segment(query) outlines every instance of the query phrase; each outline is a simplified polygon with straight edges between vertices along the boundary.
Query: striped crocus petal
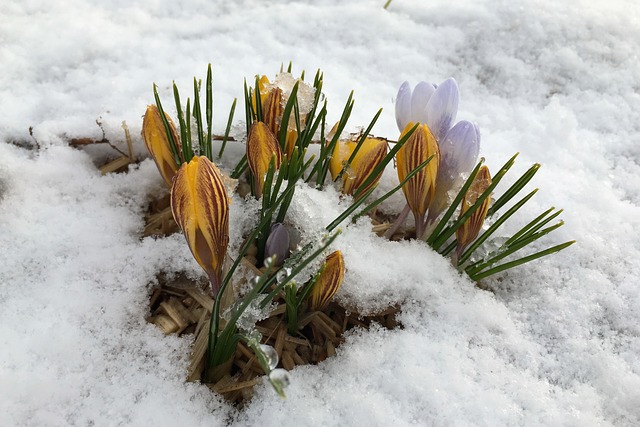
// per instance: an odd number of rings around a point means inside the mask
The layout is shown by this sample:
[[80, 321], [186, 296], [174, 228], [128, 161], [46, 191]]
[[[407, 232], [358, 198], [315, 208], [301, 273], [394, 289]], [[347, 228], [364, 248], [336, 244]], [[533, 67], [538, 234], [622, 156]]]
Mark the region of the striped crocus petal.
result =
[[326, 259], [319, 276], [311, 291], [309, 298], [310, 304], [310, 309], [314, 311], [325, 309], [330, 301], [339, 289], [343, 281], [345, 269], [343, 256], [340, 251], [335, 251], [329, 255]]
[[[262, 75], [258, 82], [258, 88], [260, 92], [260, 96], [262, 101], [261, 106], [264, 102], [264, 100], [268, 93], [268, 89], [270, 82], [266, 75]], [[254, 113], [257, 110], [256, 95], [252, 89], [251, 96], [251, 100]]]
[[280, 123], [283, 112], [282, 102], [283, 104], [283, 93], [282, 89], [275, 87], [267, 92], [264, 98], [262, 98], [262, 114], [264, 123], [266, 124], [274, 135], [278, 135], [280, 127]]
[[412, 93], [410, 85], [408, 81], [404, 81], [400, 87], [397, 94], [395, 104], [395, 110], [397, 126], [400, 131], [404, 130], [407, 124], [411, 121], [412, 101]]
[[429, 127], [434, 135], [437, 141], [441, 141], [455, 121], [458, 107], [459, 97], [459, 92], [457, 84], [453, 78], [449, 78], [439, 85], [431, 97], [426, 106], [425, 112], [426, 116], [426, 123]]
[[[343, 176], [343, 184], [342, 193], [352, 195], [357, 191], [359, 191], [364, 181], [368, 179], [373, 170], [380, 164], [387, 154], [387, 143], [386, 139], [378, 138], [366, 138], [353, 160], [349, 168]], [[367, 191], [377, 184], [381, 176], [381, 172], [376, 178], [362, 190], [361, 194], [365, 195]]]
[[[154, 160], [161, 175], [169, 187], [171, 187], [173, 179], [177, 172], [178, 168], [172, 152], [167, 134], [158, 108], [154, 105], [149, 105], [144, 116], [142, 128], [142, 136], [145, 144], [149, 152]], [[165, 114], [171, 134], [172, 134], [178, 150], [180, 153], [180, 140], [175, 128], [173, 121]]]
[[436, 192], [429, 207], [428, 222], [433, 222], [449, 205], [451, 201], [450, 192], [458, 189], [461, 185], [465, 174], [470, 173], [477, 161], [480, 145], [480, 133], [477, 125], [464, 120], [459, 122], [449, 130], [443, 140], [438, 143], [441, 157], [436, 185]]
[[[416, 228], [420, 230], [420, 225], [434, 192], [439, 162], [439, 152], [436, 140], [426, 125], [419, 125], [408, 140], [396, 155], [398, 178], [403, 182], [407, 175], [430, 157], [434, 156], [428, 164], [404, 184], [402, 189], [408, 204], [416, 220]], [[414, 125], [411, 121], [401, 134], [401, 139]]]
[[410, 121], [426, 124], [426, 107], [431, 97], [434, 93], [436, 89], [435, 85], [427, 82], [421, 81], [415, 87], [411, 96], [411, 114], [409, 118]]
[[345, 164], [355, 149], [356, 143], [352, 141], [348, 141], [338, 140], [334, 148], [334, 150], [329, 161], [329, 170], [333, 180], [337, 179]]
[[282, 160], [282, 153], [279, 145], [273, 133], [264, 122], [255, 121], [251, 126], [247, 140], [246, 149], [247, 160], [253, 176], [255, 196], [259, 198], [262, 195], [264, 186], [264, 177], [268, 170], [272, 157], [276, 163], [274, 165], [276, 170], [279, 168]]
[[[461, 255], [463, 250], [472, 242], [476, 239], [482, 227], [488, 211], [491, 197], [487, 197], [482, 203], [480, 207], [460, 226], [456, 232], [457, 244], [457, 255]], [[484, 193], [491, 184], [491, 177], [487, 166], [482, 166], [479, 170], [473, 182], [464, 197], [461, 205], [460, 216], [464, 215], [476, 202], [480, 195]]]
[[229, 238], [229, 201], [226, 189], [221, 174], [217, 168], [210, 160], [203, 156], [196, 156], [188, 163], [183, 164], [175, 177], [171, 192], [171, 206], [174, 218], [184, 234], [192, 253], [196, 260], [210, 277], [212, 294], [215, 298], [221, 284], [222, 268], [227, 249]]

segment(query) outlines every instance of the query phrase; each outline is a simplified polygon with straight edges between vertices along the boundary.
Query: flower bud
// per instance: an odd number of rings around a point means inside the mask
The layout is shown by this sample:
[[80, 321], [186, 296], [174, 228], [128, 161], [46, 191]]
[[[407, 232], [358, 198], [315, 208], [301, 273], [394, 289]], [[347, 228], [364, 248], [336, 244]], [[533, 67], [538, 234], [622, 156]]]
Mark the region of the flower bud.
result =
[[196, 260], [210, 277], [212, 294], [215, 298], [221, 284], [222, 268], [227, 249], [229, 238], [229, 201], [226, 189], [221, 175], [218, 169], [208, 158], [195, 156], [189, 163], [183, 164], [176, 175], [171, 192], [171, 207], [174, 218], [184, 234], [191, 251]]
[[310, 309], [316, 311], [325, 309], [329, 302], [338, 291], [343, 281], [345, 268], [343, 256], [340, 251], [335, 251], [327, 257], [317, 280], [312, 289], [309, 297], [310, 301]]
[[276, 266], [281, 265], [288, 256], [290, 243], [289, 234], [285, 226], [280, 223], [276, 223], [271, 226], [270, 233], [265, 245], [265, 259], [269, 257], [275, 256], [274, 265]]
[[[154, 160], [161, 175], [169, 187], [171, 187], [173, 179], [177, 172], [179, 165], [176, 164], [159, 110], [155, 105], [149, 105], [144, 116], [142, 128], [142, 136], [145, 144], [149, 152]], [[169, 124], [169, 129], [172, 135], [181, 158], [179, 138], [173, 122], [168, 115], [164, 114]]]
[[[438, 173], [439, 157], [439, 150], [436, 140], [427, 126], [422, 124], [418, 126], [408, 140], [398, 152], [396, 156], [398, 177], [402, 182], [406, 176], [433, 155], [431, 161], [403, 185], [402, 189], [408, 204], [416, 220], [417, 239], [421, 237], [423, 226], [424, 216], [435, 191], [436, 178]], [[413, 127], [415, 123], [409, 122], [401, 134], [401, 138]]]
[[[459, 257], [465, 248], [476, 239], [481, 229], [488, 211], [491, 197], [487, 197], [478, 209], [474, 211], [471, 215], [456, 231], [457, 245], [457, 253]], [[491, 177], [487, 166], [482, 166], [476, 175], [473, 182], [464, 197], [461, 205], [460, 216], [462, 216], [469, 208], [475, 204], [480, 195], [484, 193], [491, 184]]]
[[275, 170], [279, 169], [282, 159], [282, 155], [280, 147], [274, 135], [264, 122], [256, 121], [251, 126], [247, 140], [246, 149], [247, 160], [253, 177], [255, 196], [259, 198], [263, 192], [265, 174], [267, 173], [272, 157], [275, 162]]
[[[379, 138], [366, 138], [350, 165], [343, 175], [343, 182], [342, 193], [350, 195], [354, 194], [369, 176], [373, 170], [382, 162], [387, 153], [387, 140]], [[358, 144], [354, 141], [350, 141], [346, 142], [338, 141], [330, 160], [330, 171], [333, 179], [336, 179], [355, 149]], [[380, 173], [374, 181], [369, 184], [367, 188], [363, 189], [362, 194], [376, 185], [382, 175]]]

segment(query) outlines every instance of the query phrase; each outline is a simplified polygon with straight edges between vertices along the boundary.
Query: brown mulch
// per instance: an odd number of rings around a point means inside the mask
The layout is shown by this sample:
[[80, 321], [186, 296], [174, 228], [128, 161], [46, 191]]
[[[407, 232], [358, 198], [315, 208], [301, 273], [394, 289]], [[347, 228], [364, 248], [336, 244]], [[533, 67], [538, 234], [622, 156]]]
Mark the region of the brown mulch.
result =
[[[316, 364], [336, 354], [336, 349], [343, 341], [345, 332], [355, 327], [367, 328], [374, 322], [390, 329], [400, 326], [395, 318], [400, 307], [391, 307], [383, 312], [370, 316], [364, 316], [333, 301], [325, 311], [307, 312], [299, 318], [299, 332], [293, 336], [288, 334], [285, 316], [285, 306], [282, 300], [276, 299], [276, 307], [267, 318], [257, 323], [256, 328], [263, 336], [262, 343], [272, 346], [279, 355], [278, 367], [291, 370], [300, 365]], [[170, 281], [160, 277], [160, 285], [154, 289], [150, 299], [151, 316], [147, 320], [162, 329], [165, 334], [193, 334], [195, 339], [187, 376], [187, 381], [202, 381], [209, 333], [209, 322], [214, 300], [202, 290], [202, 285], [185, 278], [179, 278]], [[264, 373], [252, 351], [240, 343], [224, 376], [218, 382], [207, 385], [230, 401], [240, 405], [251, 398], [253, 386], [259, 383]]]

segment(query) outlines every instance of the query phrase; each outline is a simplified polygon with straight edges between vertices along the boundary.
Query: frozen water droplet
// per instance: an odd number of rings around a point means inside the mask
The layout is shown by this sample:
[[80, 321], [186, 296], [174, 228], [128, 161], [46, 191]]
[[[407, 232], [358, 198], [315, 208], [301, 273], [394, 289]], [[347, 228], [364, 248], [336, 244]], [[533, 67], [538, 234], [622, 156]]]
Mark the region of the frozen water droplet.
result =
[[278, 271], [278, 272], [276, 276], [276, 279], [279, 284], [284, 282], [289, 275], [290, 275], [292, 271], [291, 268], [283, 268]]
[[268, 345], [262, 344], [261, 343], [260, 348], [263, 352], [265, 356], [270, 370], [274, 370], [279, 362], [279, 358], [277, 353], [274, 347]]
[[269, 377], [270, 381], [278, 386], [283, 389], [287, 387], [290, 383], [290, 378], [288, 372], [284, 369], [275, 369], [270, 372]]
[[273, 256], [265, 258], [264, 262], [264, 266], [268, 268], [269, 268], [273, 265], [275, 258], [276, 257]]

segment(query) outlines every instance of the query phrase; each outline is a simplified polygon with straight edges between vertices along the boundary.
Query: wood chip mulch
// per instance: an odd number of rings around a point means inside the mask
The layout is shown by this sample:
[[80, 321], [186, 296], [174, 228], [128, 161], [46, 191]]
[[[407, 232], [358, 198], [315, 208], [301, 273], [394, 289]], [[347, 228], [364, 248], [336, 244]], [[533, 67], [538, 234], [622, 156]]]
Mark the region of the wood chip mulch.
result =
[[[336, 349], [343, 341], [345, 332], [355, 327], [367, 328], [374, 322], [392, 330], [400, 326], [395, 318], [400, 307], [391, 307], [383, 312], [372, 316], [362, 316], [354, 311], [350, 311], [333, 301], [325, 311], [307, 312], [300, 317], [298, 334], [294, 336], [288, 334], [285, 316], [285, 306], [282, 300], [276, 299], [276, 307], [267, 318], [257, 323], [256, 328], [263, 336], [263, 343], [274, 347], [279, 357], [278, 367], [291, 370], [300, 365], [316, 364], [336, 354]], [[150, 300], [151, 315], [147, 320], [160, 328], [166, 334], [193, 334], [195, 339], [191, 355], [191, 361], [187, 374], [187, 381], [202, 381], [209, 330], [209, 322], [214, 300], [204, 292], [201, 285], [185, 278], [167, 281], [160, 277], [161, 284], [153, 290]], [[207, 385], [230, 401], [240, 405], [251, 398], [253, 386], [261, 382], [264, 373], [252, 351], [241, 343], [239, 343], [227, 372], [218, 382]]]

